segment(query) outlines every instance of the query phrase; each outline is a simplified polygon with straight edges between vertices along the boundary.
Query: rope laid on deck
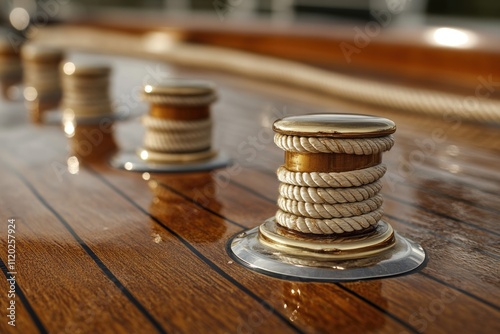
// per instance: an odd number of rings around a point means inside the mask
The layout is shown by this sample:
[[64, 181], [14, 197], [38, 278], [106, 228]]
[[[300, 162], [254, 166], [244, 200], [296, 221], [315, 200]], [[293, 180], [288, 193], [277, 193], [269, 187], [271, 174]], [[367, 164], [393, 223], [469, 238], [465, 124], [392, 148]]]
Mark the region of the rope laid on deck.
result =
[[[472, 95], [466, 96], [412, 87], [408, 87], [352, 77], [297, 62], [212, 46], [190, 44], [176, 41], [165, 34], [161, 36], [155, 35], [138, 36], [92, 29], [64, 27], [40, 29], [36, 39], [49, 46], [60, 47], [73, 47], [89, 51], [108, 52], [124, 55], [146, 56], [177, 64], [231, 72], [249, 78], [256, 78], [300, 87], [338, 97], [353, 100], [386, 108], [393, 108], [405, 111], [463, 120], [500, 123], [500, 100], [481, 98]], [[153, 39], [158, 37], [165, 43], [153, 43]]]

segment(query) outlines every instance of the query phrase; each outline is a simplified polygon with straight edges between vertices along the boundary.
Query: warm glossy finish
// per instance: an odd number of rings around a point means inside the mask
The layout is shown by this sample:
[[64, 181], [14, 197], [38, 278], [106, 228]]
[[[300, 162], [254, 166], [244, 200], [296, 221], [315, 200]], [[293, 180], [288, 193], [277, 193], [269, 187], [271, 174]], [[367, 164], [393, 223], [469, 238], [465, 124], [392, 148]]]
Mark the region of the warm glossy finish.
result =
[[[196, 43], [227, 47], [315, 64], [342, 72], [362, 76], [369, 75], [381, 81], [399, 78], [399, 83], [427, 87], [437, 85], [444, 90], [461, 92], [466, 94], [484, 81], [477, 78], [491, 75], [496, 79], [500, 74], [500, 68], [497, 64], [500, 54], [500, 45], [498, 41], [498, 27], [491, 23], [491, 27], [486, 23], [475, 29], [459, 29], [459, 33], [465, 33], [468, 39], [474, 43], [460, 47], [452, 47], [436, 43], [434, 36], [440, 27], [421, 25], [416, 21], [395, 23], [383, 8], [377, 20], [366, 22], [311, 22], [299, 24], [292, 22], [277, 24], [267, 21], [258, 22], [227, 17], [221, 20], [217, 18], [197, 17], [190, 20], [174, 15], [167, 17], [162, 13], [154, 17], [128, 13], [113, 15], [92, 13], [80, 21], [85, 25], [89, 24], [136, 33], [155, 31], [167, 31], [175, 38]], [[378, 33], [380, 18], [386, 27]], [[495, 95], [499, 96], [498, 92], [490, 92]]]
[[295, 281], [318, 282], [350, 282], [362, 280], [384, 278], [414, 272], [424, 263], [426, 258], [425, 253], [421, 246], [393, 232], [392, 227], [384, 222], [380, 222], [374, 234], [367, 235], [345, 239], [339, 243], [331, 239], [305, 239], [299, 240], [281, 236], [280, 227], [274, 218], [270, 218], [259, 227], [240, 233], [230, 240], [230, 254], [238, 262], [250, 270], [277, 278]]
[[389, 135], [396, 131], [396, 126], [393, 121], [385, 118], [368, 115], [359, 115], [335, 113], [329, 114], [313, 114], [287, 117], [276, 121], [273, 125], [273, 130], [278, 133], [289, 135], [309, 137], [353, 138], [378, 137]]
[[341, 172], [361, 169], [366, 168], [380, 164], [382, 160], [382, 153], [370, 155], [360, 155], [336, 153], [313, 153], [315, 154], [293, 152], [285, 151], [285, 159], [284, 164], [287, 169], [294, 172]]
[[0, 56], [5, 57], [16, 57], [17, 52], [16, 51], [13, 44], [9, 38], [8, 38], [4, 32], [5, 31], [0, 31], [1, 32], [0, 37]]
[[160, 84], [156, 85], [146, 85], [144, 89], [145, 95], [157, 95], [190, 96], [194, 96], [210, 94], [214, 92], [214, 86], [208, 82], [203, 81], [199, 80], [181, 79], [170, 79], [168, 80], [163, 80]]
[[306, 255], [320, 258], [343, 259], [359, 259], [368, 257], [386, 250], [394, 245], [394, 232], [391, 226], [383, 222], [379, 223], [376, 234], [367, 233], [363, 235], [357, 235], [337, 237], [321, 237], [306, 235], [302, 235], [285, 230], [277, 224], [268, 220], [259, 227], [261, 240], [268, 244], [279, 249], [285, 249], [293, 253], [297, 253], [302, 252]]
[[48, 47], [39, 46], [39, 45], [28, 43], [21, 48], [21, 57], [26, 61], [38, 62], [43, 63], [47, 62], [52, 63], [58, 63], [62, 60], [64, 55], [60, 50]]
[[68, 76], [83, 77], [95, 77], [106, 76], [111, 73], [111, 66], [106, 64], [92, 63], [91, 62], [87, 63], [81, 63], [67, 62], [62, 65], [62, 70], [64, 74]]
[[[68, 141], [59, 125], [36, 126], [28, 122], [22, 103], [0, 103], [0, 178], [2, 211], [0, 237], [1, 270], [7, 275], [7, 218], [16, 217], [17, 273], [16, 328], [8, 326], [4, 314], [0, 323], [1, 333], [332, 333], [496, 333], [500, 332], [499, 239], [500, 189], [498, 128], [465, 123], [449, 118], [437, 119], [369, 107], [299, 90], [208, 71], [196, 71], [174, 67], [162, 68], [172, 73], [216, 81], [222, 97], [214, 107], [215, 145], [229, 152], [235, 159], [234, 166], [211, 172], [162, 174], [132, 173], [111, 168], [104, 157], [91, 161], [74, 158], [68, 151]], [[277, 182], [275, 170], [283, 162], [283, 152], [272, 144], [272, 122], [278, 118], [306, 113], [325, 113], [333, 111], [370, 114], [391, 118], [397, 125], [396, 146], [383, 157], [388, 169], [383, 190], [385, 218], [399, 233], [421, 243], [430, 257], [427, 266], [416, 274], [387, 279], [338, 284], [280, 280], [249, 271], [233, 261], [226, 252], [226, 245], [231, 236], [259, 225], [276, 211]], [[103, 57], [103, 61], [113, 62], [117, 76], [114, 82], [120, 92], [132, 93], [147, 74], [146, 68], [156, 68], [155, 62]], [[140, 121], [136, 119], [115, 125], [115, 138], [122, 149], [132, 150], [141, 144]], [[4, 278], [0, 282], [0, 310], [6, 314], [8, 282]], [[146, 106], [138, 104], [133, 107], [146, 111]]]

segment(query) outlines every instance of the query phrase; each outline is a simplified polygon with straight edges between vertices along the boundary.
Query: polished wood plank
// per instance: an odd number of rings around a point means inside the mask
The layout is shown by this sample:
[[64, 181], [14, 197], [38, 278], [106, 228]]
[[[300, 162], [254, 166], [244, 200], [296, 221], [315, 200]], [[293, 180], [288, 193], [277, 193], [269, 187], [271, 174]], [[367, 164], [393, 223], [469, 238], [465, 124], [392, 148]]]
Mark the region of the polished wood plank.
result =
[[[496, 218], [499, 209], [498, 140], [495, 129], [476, 124], [463, 124], [383, 110], [267, 83], [252, 82], [229, 75], [169, 66], [171, 74], [216, 80], [222, 96], [214, 108], [216, 146], [230, 154], [235, 162], [234, 166], [212, 172], [164, 174], [131, 173], [112, 169], [103, 157], [91, 162], [79, 160], [78, 172], [68, 170], [68, 140], [58, 125], [33, 126], [26, 123], [19, 105], [9, 105], [1, 115], [0, 179], [4, 190], [0, 196], [11, 214], [23, 218], [22, 275], [19, 284], [42, 323], [49, 331], [64, 332], [68, 322], [78, 329], [121, 332], [126, 325], [134, 332], [293, 332], [400, 333], [499, 332], [500, 307], [498, 243]], [[294, 114], [332, 111], [370, 113], [393, 118], [398, 125], [395, 149], [383, 157], [389, 168], [384, 187], [386, 219], [402, 234], [422, 243], [430, 255], [427, 268], [412, 275], [381, 280], [336, 284], [280, 280], [247, 270], [233, 261], [225, 251], [228, 238], [247, 228], [255, 227], [275, 213], [278, 183], [274, 172], [283, 160], [283, 153], [272, 142], [271, 124], [278, 117]], [[150, 62], [101, 57], [115, 62], [120, 91], [128, 94], [140, 83]], [[399, 173], [400, 157], [408, 158], [419, 147], [416, 141], [428, 138], [434, 129], [444, 129], [448, 137], [408, 173]], [[137, 118], [116, 124], [116, 137], [122, 149], [131, 150], [140, 145], [143, 131]], [[33, 316], [20, 311], [19, 316], [28, 323], [33, 322]], [[453, 173], [452, 165], [460, 167]]]
[[[176, 232], [205, 255], [224, 271], [251, 291], [265, 299], [279, 312], [289, 319], [294, 313], [285, 305], [293, 304], [296, 297], [290, 290], [309, 290], [310, 298], [315, 299], [322, 296], [316, 305], [320, 304], [320, 308], [313, 308], [315, 304], [312, 300], [307, 303], [312, 309], [302, 317], [296, 316], [293, 322], [301, 330], [307, 332], [312, 331], [327, 332], [333, 330], [352, 332], [363, 332], [364, 325], [360, 324], [361, 317], [370, 323], [367, 325], [379, 332], [399, 332], [406, 329], [411, 331], [404, 322], [386, 316], [375, 307], [367, 307], [362, 300], [355, 298], [349, 293], [335, 286], [325, 287], [317, 283], [288, 283], [259, 274], [246, 271], [230, 259], [224, 250], [228, 238], [246, 228], [254, 226], [269, 215], [261, 211], [265, 203], [257, 199], [249, 203], [244, 193], [239, 192], [231, 195], [232, 203], [219, 202], [218, 197], [198, 195], [200, 200], [210, 201], [209, 211], [173, 188], [177, 178], [162, 176], [157, 179], [164, 179], [169, 186], [162, 184], [162, 189], [156, 191], [162, 196], [158, 200], [150, 202], [133, 189], [139, 189], [140, 178], [133, 178], [123, 175], [104, 174], [119, 191], [145, 209], [149, 208], [150, 213], [170, 229]], [[182, 177], [190, 184], [185, 187], [192, 189], [200, 189], [208, 194], [219, 191], [217, 184], [207, 173], [186, 175]], [[226, 210], [232, 211], [243, 206], [248, 210], [238, 210], [239, 217], [227, 217]], [[188, 213], [205, 216], [204, 220], [193, 219], [190, 214], [182, 219], [177, 216]], [[355, 310], [362, 307], [370, 316], [365, 318]], [[344, 317], [332, 318], [328, 315], [341, 313]], [[227, 222], [224, 229], [219, 226], [221, 219]], [[249, 322], [248, 325], [252, 327], [259, 322]], [[254, 330], [261, 330], [260, 326]], [[283, 288], [289, 285], [290, 289]]]
[[[202, 331], [207, 328], [211, 328], [215, 331], [236, 331], [246, 316], [249, 308], [256, 312], [269, 313], [264, 306], [227, 282], [224, 276], [217, 274], [217, 270], [190, 252], [188, 248], [173, 235], [163, 230], [145, 214], [97, 179], [95, 175], [83, 169], [76, 176], [66, 172], [58, 184], [49, 178], [53, 172], [51, 165], [40, 167], [37, 172], [48, 177], [32, 177], [26, 168], [26, 163], [36, 164], [39, 159], [29, 151], [19, 152], [10, 155], [10, 160], [16, 162], [16, 168], [27, 175], [26, 179], [36, 189], [49, 199], [52, 206], [74, 231], [118, 281], [122, 282], [123, 288], [133, 292], [135, 303], [141, 306], [152, 319], [140, 320], [141, 316], [130, 314], [129, 319], [139, 326], [148, 320], [154, 323], [158, 330], [181, 332]], [[262, 330], [286, 332], [289, 325], [271, 314], [260, 325]], [[66, 156], [63, 145], [59, 145], [60, 150], [47, 153], [44, 158], [50, 161], [59, 161]], [[95, 207], [96, 203], [105, 203], [102, 210], [88, 209]], [[155, 329], [139, 328], [134, 331], [148, 332]], [[93, 328], [105, 327], [98, 323], [90, 323]], [[61, 259], [72, 257], [68, 254], [60, 255]], [[66, 314], [66, 318], [70, 319], [76, 315]], [[190, 273], [189, 280], [184, 276], [186, 272]], [[210, 299], [204, 298], [204, 294], [212, 296]], [[78, 273], [82, 277], [86, 277], [85, 273]], [[142, 194], [148, 195], [147, 189]], [[76, 193], [73, 189], [81, 190]]]
[[[229, 191], [229, 195], [225, 195], [230, 187], [230, 186], [223, 188], [219, 188], [219, 191], [213, 191], [218, 194], [212, 198], [208, 197], [203, 199], [191, 197], [191, 200], [196, 200], [200, 206], [203, 202], [210, 203], [208, 207], [211, 210], [218, 212], [221, 211], [216, 207], [230, 207], [237, 208], [235, 217], [233, 214], [226, 213], [225, 218], [232, 221], [235, 221], [235, 223], [248, 221], [247, 222], [251, 227], [255, 220], [261, 221], [273, 213], [271, 210], [265, 210], [266, 204], [256, 199], [251, 200], [256, 203], [260, 209], [258, 212], [265, 212], [260, 216], [250, 215], [256, 210], [253, 205], [249, 205], [248, 201], [245, 203], [237, 203], [240, 197], [234, 191]], [[491, 316], [495, 316], [498, 306], [491, 306], [470, 296], [469, 294], [452, 287], [447, 286], [434, 279], [424, 276], [415, 275], [411, 276], [413, 280], [413, 286], [405, 291], [418, 291], [422, 290], [426, 291], [431, 290], [438, 290], [445, 295], [446, 304], [451, 303], [451, 300], [459, 299], [461, 302], [456, 303], [452, 306], [446, 306], [448, 316], [454, 312], [456, 312], [464, 305], [476, 305], [472, 308], [481, 314], [491, 314]], [[199, 189], [207, 185], [199, 180], [205, 179], [203, 175], [195, 176], [191, 175], [189, 176], [185, 175], [186, 180], [183, 183], [179, 185], [179, 176], [169, 178], [164, 176], [158, 178], [165, 179], [165, 184], [167, 184], [171, 187], [179, 188], [185, 194], [189, 195], [193, 185], [195, 189]], [[455, 324], [451, 327], [457, 326], [457, 328], [467, 328], [473, 331], [476, 324], [468, 323], [467, 319], [463, 321], [449, 318], [439, 322], [444, 326], [439, 328], [435, 323], [432, 327], [437, 328], [438, 332], [446, 332], [449, 326], [448, 322]], [[424, 302], [421, 301], [422, 296], [418, 294], [412, 297], [419, 300], [417, 303], [427, 305], [433, 305], [440, 300], [439, 294], [430, 293], [424, 300]], [[397, 305], [393, 310], [400, 310], [399, 304], [401, 301], [401, 287], [394, 287], [394, 294], [391, 298], [391, 301]], [[416, 311], [410, 307], [406, 312], [398, 312], [402, 315], [401, 319], [413, 319], [415, 318], [410, 316]], [[414, 320], [412, 325], [421, 328], [423, 320], [417, 317], [418, 321]], [[448, 272], [450, 276], [458, 276], [458, 273], [448, 271], [452, 268], [446, 268], [440, 273]], [[396, 280], [392, 279], [393, 280], [382, 280], [383, 286], [387, 285], [387, 281], [393, 282]], [[403, 234], [414, 236], [416, 234], [404, 233], [408, 230], [402, 230]], [[241, 211], [248, 212], [248, 215], [241, 216]], [[460, 274], [461, 279], [465, 279], [463, 270]], [[250, 178], [247, 176], [243, 178], [251, 181], [256, 178]], [[407, 296], [404, 299], [407, 303], [411, 296]], [[490, 291], [495, 291], [495, 285], [492, 285]], [[446, 315], [440, 313], [440, 317], [446, 318]], [[380, 307], [387, 308], [384, 304], [379, 304]], [[359, 286], [363, 287], [363, 284], [356, 284], [353, 286]], [[117, 185], [122, 185], [124, 181], [117, 183]], [[125, 186], [125, 189], [131, 189], [132, 187]], [[162, 203], [164, 208], [166, 207], [166, 202]], [[491, 299], [498, 300], [494, 295]], [[266, 211], [270, 211], [272, 212], [266, 215]], [[425, 240], [426, 235], [420, 237]], [[270, 206], [275, 210], [275, 205]], [[361, 292], [367, 292], [361, 288]], [[398, 228], [401, 228], [396, 224], [394, 225]], [[466, 285], [459, 288], [467, 287]], [[439, 264], [435, 266], [439, 268]], [[496, 277], [492, 277], [493, 281]], [[174, 189], [174, 192], [179, 191]], [[428, 248], [431, 245], [427, 244]], [[399, 283], [394, 283], [398, 286]]]
[[[0, 173], [2, 181], [2, 190], [18, 196], [6, 196], [2, 201], [10, 216], [19, 217], [17, 233], [18, 277], [17, 281], [33, 308], [34, 312], [48, 332], [71, 332], [77, 330], [86, 332], [98, 328], [104, 333], [118, 332], [123, 334], [129, 331], [144, 332], [156, 330], [126, 297], [118, 285], [107, 278], [105, 274], [86, 252], [80, 240], [76, 240], [74, 236], [58, 219], [56, 215], [41, 201], [21, 179], [12, 172], [6, 174], [5, 156], [9, 159], [11, 164], [16, 162], [3, 150]], [[29, 203], [30, 210], [26, 210], [25, 203]], [[123, 319], [119, 323], [112, 319]], [[118, 308], [110, 306], [121, 305]], [[23, 321], [29, 321], [27, 316]], [[64, 199], [60, 200], [64, 204]]]
[[[392, 215], [406, 217], [406, 212], [398, 210], [398, 206], [385, 209], [392, 214], [388, 219], [402, 234], [422, 242], [429, 250], [437, 249], [441, 252], [431, 253], [431, 261], [425, 270], [431, 269], [438, 274], [438, 277], [461, 277], [457, 280], [458, 288], [479, 294], [479, 298], [484, 299], [498, 307], [496, 296], [499, 290], [495, 283], [496, 279], [498, 258], [494, 258], [480, 253], [472, 255], [478, 261], [464, 264], [459, 267], [453, 267], [456, 262], [449, 259], [466, 257], [478, 244], [468, 248], [438, 239], [430, 233], [423, 234], [423, 230], [413, 226], [409, 226], [390, 219]], [[268, 217], [273, 215], [276, 210], [276, 206], [272, 200], [258, 201], [260, 210], [258, 211], [236, 196], [238, 187], [232, 184], [220, 188], [216, 193], [218, 201], [223, 203], [223, 207], [228, 207], [225, 217], [237, 222], [245, 222], [248, 218], [255, 220], [254, 226]], [[214, 210], [210, 197], [197, 198], [197, 192], [190, 189], [192, 184], [197, 185], [196, 189], [200, 189], [196, 179], [192, 178], [188, 181], [183, 182], [178, 179], [162, 177], [162, 179], [166, 179], [164, 184], [170, 187], [180, 188], [181, 192], [200, 202], [209, 203], [209, 209]], [[253, 203], [258, 197], [254, 193], [264, 192], [273, 186], [277, 187], [277, 183], [267, 179], [266, 182], [269, 186], [258, 189], [251, 187], [256, 177], [251, 177], [247, 174], [242, 174], [234, 177], [232, 181], [237, 182], [244, 182], [255, 192], [246, 196], [252, 198]], [[483, 280], [478, 281], [477, 275], [483, 275]], [[438, 270], [445, 266], [447, 270]], [[481, 267], [477, 267], [477, 263], [481, 263]], [[263, 215], [257, 215], [262, 211]]]
[[[4, 262], [3, 258], [4, 254], [2, 254], [2, 259], [0, 265], [3, 271], [0, 282], [0, 290], [4, 294], [0, 300], [0, 308], [3, 312], [5, 309], [4, 318], [0, 323], [0, 331], [3, 333], [16, 330], [25, 333], [46, 333], [46, 329], [37, 321], [38, 319], [36, 315], [32, 311], [30, 302], [26, 298], [24, 291], [20, 289], [19, 285], [16, 286], [16, 298], [14, 299], [15, 303], [15, 319], [7, 318], [7, 308], [11, 306], [9, 297], [8, 299], [8, 294], [11, 290], [9, 282], [6, 280], [12, 276], [10, 275], [4, 275], [7, 271], [5, 266], [7, 261]], [[6, 244], [3, 242], [4, 238], [4, 233], [1, 233], [2, 241], [1, 245], [2, 249], [6, 249]], [[12, 324], [8, 324], [13, 320], [15, 320]]]

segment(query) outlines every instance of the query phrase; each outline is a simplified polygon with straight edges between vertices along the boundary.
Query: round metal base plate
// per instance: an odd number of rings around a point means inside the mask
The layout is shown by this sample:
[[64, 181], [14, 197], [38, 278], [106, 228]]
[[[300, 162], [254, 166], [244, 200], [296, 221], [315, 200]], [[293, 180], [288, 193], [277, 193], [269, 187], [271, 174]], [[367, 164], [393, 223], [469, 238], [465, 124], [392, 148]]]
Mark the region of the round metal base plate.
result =
[[149, 161], [141, 159], [135, 152], [119, 152], [111, 158], [109, 162], [111, 166], [120, 169], [124, 169], [129, 171], [142, 172], [189, 172], [210, 170], [224, 167], [230, 164], [230, 159], [228, 155], [223, 152], [219, 152], [211, 158], [203, 160], [194, 161], [187, 163], [162, 163]]
[[[284, 247], [274, 244], [263, 238], [259, 230], [264, 226], [267, 231], [273, 233], [276, 224], [273, 217], [269, 219], [261, 226], [239, 234], [233, 237], [228, 244], [228, 253], [238, 262], [252, 270], [275, 277], [294, 280], [319, 281], [328, 281], [332, 282], [370, 279], [400, 275], [415, 270], [424, 264], [426, 256], [422, 247], [414, 242], [399, 235], [395, 231], [392, 247], [382, 246], [379, 251], [372, 254], [360, 253], [362, 257], [354, 259], [351, 255], [346, 259], [337, 256], [334, 251], [331, 256], [315, 256], [308, 252], [297, 251], [296, 247]], [[388, 223], [381, 222], [380, 232], [375, 230], [372, 241], [386, 233], [388, 228], [392, 229]], [[340, 245], [345, 244], [345, 240], [338, 240], [328, 245], [328, 249], [335, 249], [336, 242]], [[319, 239], [317, 243], [325, 243]]]

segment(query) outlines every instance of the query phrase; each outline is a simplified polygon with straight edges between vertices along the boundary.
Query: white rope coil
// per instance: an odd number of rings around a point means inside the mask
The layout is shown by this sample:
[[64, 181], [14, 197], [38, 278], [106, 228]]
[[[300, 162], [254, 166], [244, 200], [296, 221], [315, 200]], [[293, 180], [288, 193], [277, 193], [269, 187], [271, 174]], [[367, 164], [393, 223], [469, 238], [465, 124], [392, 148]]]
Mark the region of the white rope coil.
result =
[[320, 219], [351, 217], [369, 213], [378, 209], [382, 206], [383, 200], [379, 194], [362, 202], [335, 204], [327, 204], [309, 203], [300, 201], [296, 201], [284, 198], [280, 196], [278, 199], [278, 205], [283, 211], [291, 213], [298, 216]]
[[194, 96], [176, 96], [156, 94], [143, 94], [142, 96], [144, 100], [153, 104], [167, 105], [176, 106], [202, 106], [211, 104], [217, 100], [217, 94], [210, 94]]
[[318, 137], [305, 137], [285, 135], [277, 133], [274, 137], [274, 141], [277, 146], [286, 151], [304, 153], [340, 153], [362, 155], [370, 155], [390, 150], [394, 144], [394, 140], [392, 135], [377, 138], [345, 139]]
[[212, 124], [210, 119], [195, 120], [191, 121], [173, 120], [162, 119], [149, 116], [145, 116], [142, 120], [146, 128], [146, 132], [144, 138], [144, 147], [152, 151], [168, 153], [185, 153], [201, 151], [210, 149], [211, 144]]
[[146, 115], [142, 117], [142, 123], [146, 128], [161, 131], [200, 131], [206, 129], [211, 129], [212, 125], [212, 119], [208, 118], [197, 120], [192, 120], [188, 121], [182, 120], [176, 120], [164, 119], [148, 116], [150, 115]]
[[[386, 172], [386, 165], [381, 164], [362, 169], [342, 172], [292, 172], [282, 165], [277, 171], [277, 175], [280, 182], [278, 204], [279, 209], [276, 214], [276, 222], [280, 225], [290, 229], [304, 233], [323, 234], [336, 234], [360, 232], [367, 230], [376, 225], [383, 215], [382, 207], [383, 199], [379, 193], [381, 189], [381, 183], [380, 179]], [[364, 155], [381, 153], [390, 149], [394, 143], [393, 137], [389, 136], [374, 138], [352, 139], [306, 137], [275, 134], [275, 144], [286, 151], [305, 153], [313, 155], [318, 153]]]
[[144, 138], [144, 144], [145, 148], [155, 151], [162, 152], [193, 152], [208, 149], [210, 148], [210, 132], [190, 133], [174, 133], [176, 132], [167, 133], [152, 131], [147, 131]]
[[387, 108], [395, 108], [404, 112], [416, 112], [435, 116], [441, 118], [445, 115], [457, 116], [464, 120], [500, 123], [500, 101], [495, 99], [483, 99], [472, 96], [466, 96], [392, 84], [356, 78], [296, 62], [217, 47], [184, 43], [179, 42], [164, 48], [146, 51], [135, 46], [144, 42], [147, 37], [100, 31], [80, 27], [74, 28], [62, 28], [42, 29], [37, 35], [37, 41], [47, 46], [60, 47], [73, 47], [89, 51], [108, 52], [129, 55], [144, 55], [184, 66], [196, 66], [212, 70], [220, 70], [232, 72], [241, 76], [303, 87], [317, 92]]
[[283, 166], [278, 169], [277, 174], [279, 181], [293, 185], [300, 186], [329, 188], [346, 187], [357, 187], [369, 184], [381, 178], [385, 174], [386, 170], [385, 165], [382, 164], [359, 170], [337, 173], [333, 172], [329, 173], [313, 172], [308, 173], [304, 172], [292, 172], [288, 170]]
[[319, 219], [303, 217], [286, 212], [279, 209], [276, 213], [275, 217], [278, 224], [293, 230], [305, 233], [322, 234], [339, 234], [360, 231], [364, 230], [376, 225], [383, 215], [382, 209], [377, 210], [363, 215], [345, 218]]
[[280, 183], [279, 192], [282, 197], [297, 201], [301, 201], [309, 203], [328, 203], [332, 204], [339, 203], [349, 203], [362, 201], [372, 197], [378, 194], [382, 187], [380, 180], [360, 187], [338, 188], [322, 188], [304, 187], [292, 185], [285, 183]]

